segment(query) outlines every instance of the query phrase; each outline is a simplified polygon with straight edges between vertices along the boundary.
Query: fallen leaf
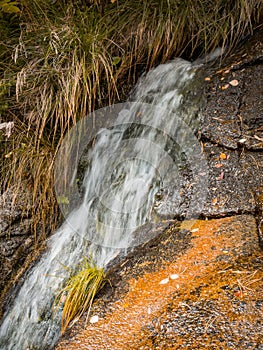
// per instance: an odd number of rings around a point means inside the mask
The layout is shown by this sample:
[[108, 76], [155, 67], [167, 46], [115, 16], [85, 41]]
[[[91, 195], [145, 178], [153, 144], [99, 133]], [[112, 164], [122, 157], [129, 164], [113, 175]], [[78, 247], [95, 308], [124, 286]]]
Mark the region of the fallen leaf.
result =
[[227, 155], [225, 153], [221, 153], [219, 157], [220, 157], [221, 160], [223, 160], [227, 159]]
[[246, 142], [248, 140], [244, 138], [243, 138], [238, 141], [238, 142], [242, 144]]
[[163, 279], [163, 280], [158, 283], [162, 285], [164, 284], [167, 284], [169, 282], [169, 278], [167, 278]]
[[117, 56], [113, 57], [112, 58], [112, 62], [113, 66], [114, 66], [118, 65], [121, 61], [121, 57]]
[[10, 152], [4, 156], [6, 157], [4, 158], [10, 158], [12, 156], [13, 152], [12, 151]]
[[235, 79], [231, 81], [228, 83], [232, 86], [237, 86], [239, 84], [238, 80]]
[[224, 178], [224, 172], [223, 170], [218, 178], [218, 180], [223, 180]]
[[99, 319], [98, 315], [95, 315], [90, 318], [90, 323], [95, 324], [93, 323], [97, 323]]
[[218, 201], [217, 198], [214, 198], [212, 201], [212, 205], [216, 205]]
[[222, 88], [220, 89], [225, 90], [229, 87], [229, 84], [224, 84], [226, 85], [222, 86]]
[[235, 295], [235, 296], [239, 298], [243, 296], [243, 294], [241, 290], [240, 290], [236, 292]]

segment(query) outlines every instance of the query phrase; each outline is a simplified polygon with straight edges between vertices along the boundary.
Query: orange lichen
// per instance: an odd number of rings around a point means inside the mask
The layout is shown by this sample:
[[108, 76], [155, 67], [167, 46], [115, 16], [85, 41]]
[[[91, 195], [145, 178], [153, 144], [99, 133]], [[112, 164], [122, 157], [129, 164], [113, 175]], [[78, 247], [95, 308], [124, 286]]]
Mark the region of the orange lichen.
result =
[[[134, 349], [151, 349], [151, 341], [146, 337], [141, 342], [138, 335], [142, 332], [145, 336], [148, 332], [142, 331], [143, 327], [152, 322], [154, 318], [158, 318], [169, 304], [175, 309], [183, 305], [187, 308], [187, 300], [193, 301], [202, 298], [213, 300], [220, 298], [225, 309], [225, 317], [231, 319], [239, 317], [230, 309], [231, 302], [222, 289], [226, 284], [232, 288], [237, 287], [232, 298], [250, 298], [263, 280], [262, 271], [235, 270], [231, 267], [236, 258], [238, 248], [243, 246], [247, 238], [239, 234], [241, 222], [236, 223], [230, 218], [218, 219], [220, 220], [185, 222], [182, 228], [191, 228], [193, 237], [192, 246], [172, 263], [164, 262], [162, 269], [151, 273], [146, 273], [137, 279], [131, 279], [129, 291], [123, 298], [114, 304], [114, 312], [108, 312], [106, 317], [94, 325], [88, 325], [71, 343], [64, 346], [62, 342], [57, 349]], [[220, 233], [220, 228], [229, 224], [233, 226], [237, 233], [236, 235]], [[162, 348], [169, 349], [179, 349], [184, 340], [178, 336], [176, 340], [176, 347], [167, 345]], [[194, 292], [199, 289], [199, 294]], [[176, 278], [170, 278], [176, 274]], [[197, 349], [203, 349], [200, 345]], [[222, 348], [223, 343], [219, 344]]]

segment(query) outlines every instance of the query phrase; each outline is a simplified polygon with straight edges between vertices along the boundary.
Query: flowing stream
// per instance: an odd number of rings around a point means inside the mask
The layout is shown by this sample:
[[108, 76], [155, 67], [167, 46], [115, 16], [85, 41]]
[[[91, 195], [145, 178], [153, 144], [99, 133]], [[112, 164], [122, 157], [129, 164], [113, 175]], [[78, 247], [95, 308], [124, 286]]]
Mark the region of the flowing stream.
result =
[[[54, 314], [52, 308], [54, 297], [69, 275], [65, 266], [74, 269], [84, 256], [92, 255], [93, 259], [97, 265], [106, 268], [109, 262], [121, 251], [142, 243], [141, 237], [133, 234], [140, 226], [155, 220], [154, 213], [157, 192], [170, 181], [177, 182], [178, 190], [174, 190], [174, 203], [179, 206], [182, 200], [180, 192], [181, 180], [179, 174], [180, 163], [183, 157], [188, 158], [197, 153], [198, 144], [194, 135], [197, 125], [197, 115], [200, 104], [200, 97], [196, 92], [195, 84], [197, 67], [186, 61], [178, 59], [159, 66], [148, 73], [139, 83], [132, 98], [134, 102], [130, 102], [118, 108], [118, 115], [111, 127], [99, 129], [92, 147], [84, 154], [87, 164], [81, 187], [82, 195], [78, 201], [78, 205], [71, 211], [64, 223], [49, 240], [47, 251], [28, 273], [14, 302], [4, 316], [0, 331], [0, 346], [2, 350], [50, 349], [54, 347], [60, 334], [61, 310]], [[196, 163], [196, 157], [190, 161]], [[78, 176], [76, 171], [74, 179]]]

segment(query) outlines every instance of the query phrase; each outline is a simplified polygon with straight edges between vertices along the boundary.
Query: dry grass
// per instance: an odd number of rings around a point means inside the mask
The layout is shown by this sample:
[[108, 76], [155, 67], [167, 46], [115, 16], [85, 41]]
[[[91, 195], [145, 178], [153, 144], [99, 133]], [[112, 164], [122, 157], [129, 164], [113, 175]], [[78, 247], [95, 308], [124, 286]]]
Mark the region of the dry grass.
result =
[[103, 286], [105, 282], [105, 274], [103, 269], [95, 266], [94, 263], [87, 259], [85, 259], [79, 267], [76, 273], [71, 276], [67, 282], [66, 286], [60, 291], [56, 298], [55, 302], [58, 306], [63, 304], [62, 322], [62, 326], [61, 331], [63, 333], [73, 320], [78, 320], [87, 310], [87, 317], [89, 316], [90, 310], [95, 296], [98, 292]]
[[252, 26], [259, 23], [263, 5], [260, 0], [222, 1], [203, 0], [185, 1], [152, 0], [148, 1], [120, 0], [112, 3], [106, 1], [102, 12], [95, 2], [73, 1], [49, 2], [41, 0], [21, 1], [20, 29], [6, 34], [7, 43], [2, 45], [0, 55], [1, 93], [4, 103], [0, 109], [2, 121], [15, 121], [15, 131], [9, 140], [2, 141], [3, 165], [1, 169], [2, 191], [11, 185], [15, 185], [18, 192], [25, 186], [30, 186], [33, 202], [34, 232], [38, 230], [41, 225], [44, 238], [46, 229], [53, 231], [57, 224], [58, 214], [56, 201], [53, 190], [53, 166], [55, 157], [63, 138], [69, 129], [90, 112], [95, 109], [121, 100], [143, 71], [177, 56], [194, 57], [214, 49], [218, 46], [227, 46], [229, 50], [238, 43], [244, 35], [252, 31]]

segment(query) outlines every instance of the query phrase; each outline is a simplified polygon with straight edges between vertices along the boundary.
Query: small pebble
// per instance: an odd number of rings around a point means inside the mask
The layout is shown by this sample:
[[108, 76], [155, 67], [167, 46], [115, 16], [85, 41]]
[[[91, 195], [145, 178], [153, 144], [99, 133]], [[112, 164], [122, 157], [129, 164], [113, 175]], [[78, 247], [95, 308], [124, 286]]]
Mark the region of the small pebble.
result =
[[229, 87], [229, 84], [224, 84], [226, 85], [222, 86], [222, 88], [220, 89], [225, 90]]
[[95, 324], [93, 323], [97, 323], [99, 319], [98, 315], [95, 315], [90, 318], [90, 323]]
[[244, 138], [242, 139], [241, 139], [237, 142], [242, 143], [244, 143], [248, 140]]
[[239, 84], [238, 80], [235, 79], [231, 81], [228, 83], [232, 86], [237, 86]]
[[163, 280], [158, 283], [162, 285], [164, 284], [167, 284], [169, 282], [169, 278], [167, 278], [163, 279]]

